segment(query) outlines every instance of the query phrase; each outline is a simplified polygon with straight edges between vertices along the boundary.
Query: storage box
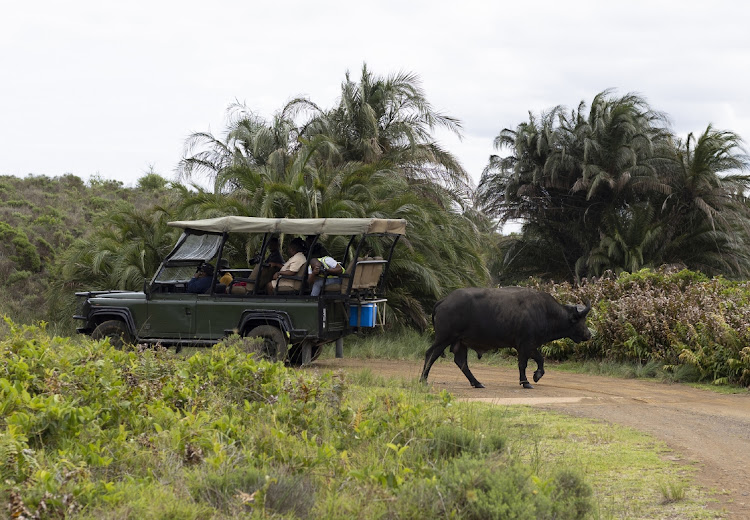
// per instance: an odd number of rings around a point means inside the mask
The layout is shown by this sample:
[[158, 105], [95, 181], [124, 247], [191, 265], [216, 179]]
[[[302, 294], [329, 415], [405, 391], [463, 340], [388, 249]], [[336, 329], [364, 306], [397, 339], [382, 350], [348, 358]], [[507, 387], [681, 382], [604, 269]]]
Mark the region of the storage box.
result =
[[353, 327], [375, 327], [376, 307], [374, 303], [368, 303], [370, 304], [354, 305], [350, 305], [350, 317], [349, 324]]

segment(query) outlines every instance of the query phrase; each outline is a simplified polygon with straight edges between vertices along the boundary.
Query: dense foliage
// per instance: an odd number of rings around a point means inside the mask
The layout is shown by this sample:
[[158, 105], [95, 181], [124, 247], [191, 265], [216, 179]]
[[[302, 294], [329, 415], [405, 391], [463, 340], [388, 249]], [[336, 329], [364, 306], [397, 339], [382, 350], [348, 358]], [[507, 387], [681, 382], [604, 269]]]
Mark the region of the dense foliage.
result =
[[[70, 314], [70, 307], [57, 312], [58, 300], [72, 294], [72, 286], [65, 286], [60, 271], [63, 265], [83, 271], [79, 280], [100, 281], [91, 268], [96, 265], [92, 262], [87, 265], [74, 261], [77, 265], [68, 265], [66, 253], [79, 240], [86, 240], [95, 229], [100, 229], [121, 213], [144, 211], [164, 198], [167, 192], [164, 184], [125, 188], [121, 182], [93, 178], [87, 183], [72, 174], [60, 177], [32, 176], [21, 178], [9, 176], [0, 177], [0, 288], [5, 296], [0, 301], [0, 314], [12, 315], [16, 320], [28, 323], [38, 320], [63, 319]], [[153, 231], [144, 229], [140, 232], [146, 237]], [[154, 179], [158, 175], [150, 174], [142, 179]], [[118, 248], [128, 243], [120, 242]]]
[[[203, 132], [190, 137], [181, 170], [184, 179], [207, 179], [213, 187], [194, 196], [187, 194], [181, 210], [185, 218], [217, 216], [231, 214], [270, 217], [365, 217], [404, 218], [408, 221], [407, 236], [401, 242], [389, 272], [389, 307], [396, 321], [423, 328], [433, 303], [453, 289], [469, 285], [485, 285], [489, 277], [483, 261], [483, 233], [489, 229], [488, 221], [473, 211], [469, 178], [455, 157], [438, 145], [431, 133], [438, 128], [459, 132], [459, 122], [432, 109], [414, 74], [399, 74], [377, 77], [364, 66], [359, 81], [353, 81], [347, 73], [338, 103], [326, 110], [307, 99], [293, 99], [268, 122], [243, 106], [232, 106], [225, 135], [221, 138]], [[334, 256], [343, 253], [343, 245], [335, 242], [327, 244]]]
[[517, 279], [530, 275], [575, 281], [587, 276], [600, 276], [605, 270], [633, 272], [646, 267], [678, 263], [710, 275], [750, 276], [750, 207], [747, 200], [750, 178], [743, 174], [749, 163], [738, 135], [709, 126], [699, 135], [690, 134], [684, 141], [670, 132], [665, 116], [653, 110], [642, 97], [631, 94], [617, 97], [607, 90], [596, 96], [589, 107], [583, 101], [575, 111], [557, 107], [511, 129], [504, 129], [495, 140], [496, 147], [510, 152], [505, 156], [492, 156], [479, 184], [478, 199], [484, 211], [505, 221], [516, 219], [523, 223], [522, 233], [505, 243], [501, 277]]
[[249, 344], [239, 339], [184, 359], [162, 350], [117, 351], [105, 343], [50, 337], [41, 329], [7, 323], [0, 335], [0, 476], [4, 484], [0, 496], [13, 518], [221, 518], [422, 518], [426, 515], [466, 519], [507, 518], [577, 519], [585, 517], [592, 507], [591, 490], [579, 474], [551, 462], [522, 465], [519, 451], [508, 446], [505, 431], [515, 427], [511, 419], [489, 419], [489, 414], [478, 415], [470, 406], [452, 406], [450, 396], [395, 388], [358, 391], [339, 375], [300, 372], [255, 359], [241, 350]]
[[645, 270], [616, 276], [611, 273], [595, 281], [587, 281], [575, 288], [568, 283], [536, 285], [553, 293], [562, 302], [576, 302], [588, 297], [594, 306], [587, 323], [596, 332], [592, 340], [576, 345], [569, 340], [556, 341], [543, 348], [546, 354], [556, 359], [589, 359], [619, 361], [641, 364], [653, 363], [676, 375], [678, 380], [750, 385], [750, 283], [729, 281], [720, 277], [711, 279], [697, 272], [665, 269], [661, 271]]

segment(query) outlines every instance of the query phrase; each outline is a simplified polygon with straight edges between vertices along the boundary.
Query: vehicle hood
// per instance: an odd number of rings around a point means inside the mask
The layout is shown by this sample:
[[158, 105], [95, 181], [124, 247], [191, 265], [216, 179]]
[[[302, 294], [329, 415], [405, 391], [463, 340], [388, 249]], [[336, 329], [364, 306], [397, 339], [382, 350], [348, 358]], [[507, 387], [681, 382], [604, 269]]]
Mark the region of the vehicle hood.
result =
[[119, 300], [146, 300], [146, 296], [144, 292], [128, 291], [93, 291], [86, 293], [77, 293], [77, 295], [86, 297], [91, 300], [102, 300], [106, 301]]

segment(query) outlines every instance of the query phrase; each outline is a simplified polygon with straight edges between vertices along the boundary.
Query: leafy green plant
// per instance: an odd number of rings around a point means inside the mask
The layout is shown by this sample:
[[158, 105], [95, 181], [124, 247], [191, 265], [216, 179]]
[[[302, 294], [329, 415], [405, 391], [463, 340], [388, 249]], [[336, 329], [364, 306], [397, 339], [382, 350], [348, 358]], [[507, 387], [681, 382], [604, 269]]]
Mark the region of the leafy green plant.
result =
[[711, 382], [750, 385], [750, 356], [745, 349], [750, 340], [750, 284], [746, 282], [732, 282], [721, 277], [709, 278], [702, 274], [684, 269], [644, 270], [632, 274], [606, 275], [599, 279], [587, 281], [575, 288], [569, 284], [543, 284], [535, 280], [529, 281], [531, 285], [550, 292], [563, 302], [578, 302], [588, 299], [594, 304], [587, 323], [596, 333], [591, 341], [574, 345], [555, 342], [543, 348], [554, 359], [591, 359], [631, 363], [635, 366], [634, 375], [649, 376], [663, 369], [682, 378]]

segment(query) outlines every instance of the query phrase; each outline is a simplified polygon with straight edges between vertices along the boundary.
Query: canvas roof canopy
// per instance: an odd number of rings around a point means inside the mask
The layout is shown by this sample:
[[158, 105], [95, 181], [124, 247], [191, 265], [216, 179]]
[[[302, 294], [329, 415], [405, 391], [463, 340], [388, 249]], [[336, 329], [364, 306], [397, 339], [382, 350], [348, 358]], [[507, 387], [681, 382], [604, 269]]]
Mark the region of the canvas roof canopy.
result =
[[343, 235], [383, 233], [405, 235], [407, 222], [403, 219], [353, 218], [322, 218], [312, 219], [266, 218], [238, 216], [227, 216], [209, 219], [169, 222], [168, 226], [214, 233], [234, 232], [247, 233], [279, 233], [305, 235], [325, 234], [332, 235]]

